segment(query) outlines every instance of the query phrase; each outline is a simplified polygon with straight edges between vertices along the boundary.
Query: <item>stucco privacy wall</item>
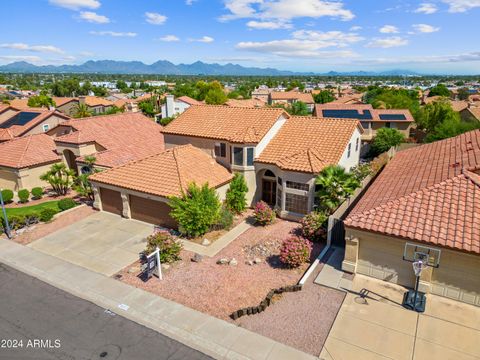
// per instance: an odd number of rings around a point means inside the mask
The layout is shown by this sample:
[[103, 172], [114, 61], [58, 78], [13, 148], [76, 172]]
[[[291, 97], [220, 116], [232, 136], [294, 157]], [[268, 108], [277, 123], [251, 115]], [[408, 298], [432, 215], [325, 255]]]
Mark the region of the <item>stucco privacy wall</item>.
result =
[[[346, 245], [345, 258], [342, 264], [342, 270], [362, 274], [413, 288], [415, 280], [412, 264], [402, 259], [405, 245], [409, 241], [384, 235], [346, 228]], [[441, 250], [440, 264], [439, 268], [427, 268], [422, 274], [420, 284], [420, 290], [426, 292], [450, 298], [474, 305], [480, 306], [480, 256], [458, 251], [432, 246]], [[418, 243], [418, 245], [429, 246], [426, 244]]]
[[9, 168], [4, 167], [0, 168], [0, 188], [5, 189], [9, 189], [15, 191], [26, 189], [30, 190], [34, 187], [44, 187], [50, 185], [42, 180], [40, 180], [40, 176], [48, 171], [53, 163], [49, 163], [40, 166], [28, 168], [19, 169]]
[[24, 134], [25, 135], [38, 134], [43, 133], [45, 132], [44, 127], [44, 125], [48, 125], [48, 127], [47, 131], [55, 127], [66, 120], [66, 119], [57, 115], [53, 114], [39, 124], [34, 127]]
[[[361, 143], [361, 134], [357, 127], [350, 139], [349, 144], [351, 144], [350, 155], [348, 157], [348, 143], [338, 164], [346, 169], [346, 171], [350, 171], [353, 167], [358, 165], [360, 159]], [[357, 138], [358, 140], [358, 147], [357, 144]]]

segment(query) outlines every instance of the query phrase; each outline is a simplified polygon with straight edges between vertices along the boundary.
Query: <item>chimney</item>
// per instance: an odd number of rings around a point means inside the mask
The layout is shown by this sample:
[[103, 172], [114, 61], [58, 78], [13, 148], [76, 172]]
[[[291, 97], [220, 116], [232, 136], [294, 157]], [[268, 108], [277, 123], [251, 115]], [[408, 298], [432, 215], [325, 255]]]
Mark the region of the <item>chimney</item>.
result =
[[78, 100], [79, 98], [79, 104], [85, 104], [85, 96], [79, 96]]
[[174, 114], [175, 107], [174, 102], [174, 95], [169, 94], [167, 95], [166, 96], [166, 117], [172, 117]]

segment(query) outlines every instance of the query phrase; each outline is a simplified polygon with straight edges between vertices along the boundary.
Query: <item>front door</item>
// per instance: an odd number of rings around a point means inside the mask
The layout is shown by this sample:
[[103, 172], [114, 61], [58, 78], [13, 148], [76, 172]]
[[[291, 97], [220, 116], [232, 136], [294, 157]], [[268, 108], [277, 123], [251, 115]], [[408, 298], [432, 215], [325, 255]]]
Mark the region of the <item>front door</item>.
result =
[[276, 196], [276, 180], [262, 179], [262, 200], [271, 206], [275, 206]]

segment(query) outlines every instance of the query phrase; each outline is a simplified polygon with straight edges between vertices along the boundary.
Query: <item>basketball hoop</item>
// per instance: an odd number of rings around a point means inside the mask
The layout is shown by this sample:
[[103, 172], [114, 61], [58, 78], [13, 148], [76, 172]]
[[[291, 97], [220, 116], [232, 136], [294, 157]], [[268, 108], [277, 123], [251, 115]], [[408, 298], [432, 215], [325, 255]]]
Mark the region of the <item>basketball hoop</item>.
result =
[[[417, 312], [424, 312], [426, 299], [424, 293], [419, 292], [419, 287], [420, 277], [422, 272], [426, 267], [434, 265], [429, 263], [430, 259], [429, 252], [417, 251], [417, 246], [412, 255], [410, 260], [405, 256], [406, 252], [405, 250], [404, 256], [404, 260], [413, 262], [412, 263], [413, 270], [416, 278], [414, 290], [408, 290], [404, 295], [403, 306], [409, 309], [413, 310]], [[406, 244], [406, 250], [410, 245]], [[436, 263], [435, 257], [433, 259]], [[437, 259], [439, 259], [439, 255]], [[438, 267], [438, 261], [437, 264]]]
[[427, 262], [422, 261], [424, 260], [419, 260], [412, 263], [414, 272], [416, 277], [419, 277], [427, 265], [426, 264]]

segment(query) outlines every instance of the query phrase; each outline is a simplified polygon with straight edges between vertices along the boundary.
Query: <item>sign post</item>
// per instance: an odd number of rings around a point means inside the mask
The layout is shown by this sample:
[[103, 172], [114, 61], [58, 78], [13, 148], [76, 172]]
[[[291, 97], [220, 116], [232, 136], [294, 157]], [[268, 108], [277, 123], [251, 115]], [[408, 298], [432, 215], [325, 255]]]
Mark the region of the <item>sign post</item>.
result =
[[154, 251], [146, 257], [146, 266], [145, 271], [146, 279], [148, 279], [152, 277], [156, 268], [156, 274], [161, 281], [163, 278], [161, 269], [160, 254], [160, 250], [157, 245], [155, 252]]

